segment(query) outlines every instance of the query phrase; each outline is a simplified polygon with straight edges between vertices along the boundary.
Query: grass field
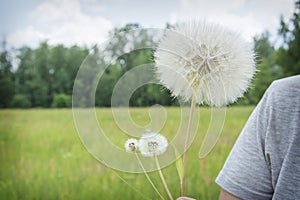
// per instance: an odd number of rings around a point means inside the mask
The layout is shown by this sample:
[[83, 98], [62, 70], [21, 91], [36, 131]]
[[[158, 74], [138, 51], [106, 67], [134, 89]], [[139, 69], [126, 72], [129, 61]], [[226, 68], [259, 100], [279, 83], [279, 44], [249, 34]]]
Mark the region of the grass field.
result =
[[[82, 199], [86, 200], [93, 199], [160, 199], [143, 174], [134, 174], [115, 171], [104, 166], [90, 155], [82, 144], [77, 134], [73, 120], [72, 111], [68, 109], [54, 110], [34, 109], [30, 110], [0, 110], [0, 199], [36, 199]], [[226, 121], [219, 141], [211, 153], [206, 158], [199, 160], [198, 153], [203, 137], [202, 133], [206, 131], [209, 122], [210, 112], [209, 108], [201, 108], [200, 130], [189, 152], [186, 190], [188, 195], [197, 199], [217, 199], [220, 190], [214, 181], [239, 133], [254, 107], [229, 107], [227, 111]], [[97, 115], [102, 127], [112, 134], [108, 136], [114, 143], [122, 146], [125, 136], [116, 136], [121, 133], [114, 123], [109, 109], [97, 109]], [[167, 182], [174, 197], [178, 197], [180, 193], [180, 187], [175, 165], [171, 165], [163, 169]], [[147, 108], [132, 108], [132, 116], [142, 123], [150, 119], [145, 117], [147, 112]], [[167, 200], [167, 196], [164, 191], [157, 172], [150, 172], [150, 176]], [[170, 137], [173, 125], [178, 119], [170, 116], [170, 122], [164, 130], [164, 134]], [[169, 116], [178, 111], [178, 108], [166, 108]]]

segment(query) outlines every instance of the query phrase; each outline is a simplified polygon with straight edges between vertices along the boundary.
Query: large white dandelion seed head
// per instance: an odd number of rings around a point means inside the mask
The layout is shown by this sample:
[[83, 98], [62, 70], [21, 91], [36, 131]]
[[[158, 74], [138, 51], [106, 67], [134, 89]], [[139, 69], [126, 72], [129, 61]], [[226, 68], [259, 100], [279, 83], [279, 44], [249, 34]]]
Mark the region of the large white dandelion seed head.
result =
[[158, 77], [163, 85], [170, 89], [175, 96], [181, 96], [185, 101], [189, 100], [194, 96], [196, 102], [200, 104], [204, 103], [214, 106], [222, 106], [234, 102], [237, 98], [242, 97], [249, 85], [255, 72], [255, 68], [254, 53], [250, 44], [247, 43], [239, 34], [232, 32], [221, 26], [213, 24], [208, 24], [204, 22], [194, 22], [179, 23], [173, 30], [167, 30], [159, 44], [155, 54], [155, 60]]
[[150, 132], [142, 135], [141, 139], [139, 141], [139, 149], [142, 155], [148, 157], [156, 156], [159, 155], [163, 154], [166, 150], [168, 146], [168, 142], [166, 138], [162, 135], [157, 133], [151, 132]]

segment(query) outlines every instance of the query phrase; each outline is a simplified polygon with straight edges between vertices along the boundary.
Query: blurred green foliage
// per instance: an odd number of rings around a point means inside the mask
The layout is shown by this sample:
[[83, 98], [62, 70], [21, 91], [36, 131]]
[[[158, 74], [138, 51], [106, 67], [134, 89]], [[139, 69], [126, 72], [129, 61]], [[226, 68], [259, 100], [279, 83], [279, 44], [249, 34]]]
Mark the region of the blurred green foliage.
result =
[[279, 65], [283, 66], [283, 71], [285, 75], [289, 76], [297, 74], [300, 74], [300, 0], [296, 0], [298, 1], [295, 1], [295, 11], [293, 15], [289, 20], [290, 21], [285, 22], [282, 16], [280, 22], [281, 26], [279, 30], [279, 34], [283, 37], [284, 43], [282, 47], [280, 47], [277, 53], [276, 61], [277, 61]]
[[31, 107], [31, 103], [27, 95], [23, 94], [15, 94], [13, 98], [10, 106], [16, 108], [29, 108]]
[[[83, 92], [82, 98], [80, 100], [80, 106], [86, 107], [95, 105], [101, 107], [106, 107], [111, 106], [111, 98], [114, 86], [120, 78], [129, 70], [139, 65], [153, 62], [153, 55], [155, 44], [155, 38], [150, 30], [142, 29], [139, 24], [128, 24], [123, 27], [116, 28], [110, 32], [111, 39], [103, 46], [94, 46], [91, 50], [86, 47], [73, 46], [68, 48], [62, 45], [49, 46], [47, 42], [43, 42], [36, 48], [23, 47], [16, 50], [18, 62], [17, 66], [13, 67], [14, 60], [7, 49], [4, 40], [0, 58], [0, 108], [17, 107], [61, 107], [62, 105], [58, 99], [57, 94], [72, 95], [74, 82], [80, 66], [89, 54], [89, 58], [88, 63], [90, 67], [86, 71], [86, 80], [79, 80], [79, 85]], [[255, 51], [257, 59], [257, 72], [252, 84], [245, 95], [245, 98], [241, 98], [236, 104], [246, 105], [257, 104], [268, 86], [276, 79], [297, 74], [300, 74], [300, 0], [295, 1], [295, 8], [293, 16], [287, 22], [280, 18], [280, 25], [278, 33], [278, 38], [282, 41], [282, 45], [276, 49], [270, 41], [270, 36], [268, 32], [262, 34], [253, 38]], [[176, 105], [179, 103], [171, 97], [170, 91], [159, 85], [150, 84], [139, 88], [135, 91], [130, 100], [129, 105], [134, 106], [149, 106], [154, 104], [169, 105]], [[91, 77], [99, 73], [99, 69], [91, 67], [98, 65], [108, 66], [98, 82], [98, 87], [94, 88], [94, 83]], [[64, 103], [64, 107], [69, 107], [69, 103]], [[153, 48], [141, 48], [139, 47], [152, 46]], [[90, 100], [95, 98], [95, 103]], [[128, 53], [130, 49], [136, 49]]]
[[52, 107], [59, 108], [64, 108], [71, 107], [71, 97], [70, 95], [62, 94], [56, 94], [55, 96], [54, 94], [53, 104], [52, 102]]
[[270, 33], [266, 32], [258, 37], [254, 37], [254, 48], [256, 55], [257, 72], [250, 87], [248, 91], [245, 95], [245, 97], [239, 101], [245, 104], [257, 104], [263, 95], [265, 91], [273, 81], [284, 76], [282, 72], [282, 67], [278, 65], [275, 61], [275, 54], [276, 52], [269, 40], [269, 34]]

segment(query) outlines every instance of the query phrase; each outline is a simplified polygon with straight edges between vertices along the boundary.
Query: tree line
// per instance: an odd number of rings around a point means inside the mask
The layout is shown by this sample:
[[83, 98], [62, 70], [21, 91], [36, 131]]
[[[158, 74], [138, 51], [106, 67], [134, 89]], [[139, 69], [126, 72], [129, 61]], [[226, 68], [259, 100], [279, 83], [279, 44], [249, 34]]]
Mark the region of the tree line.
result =
[[[71, 107], [73, 87], [76, 76], [80, 66], [87, 56], [94, 58], [93, 62], [97, 63], [99, 62], [110, 66], [105, 69], [96, 89], [95, 98], [95, 105], [101, 107], [106, 107], [111, 106], [111, 97], [113, 89], [118, 80], [129, 70], [136, 66], [147, 63], [153, 62], [154, 49], [141, 49], [137, 48], [151, 44], [155, 45], [155, 39], [150, 31], [141, 28], [140, 24], [128, 24], [123, 27], [114, 29], [110, 34], [113, 39], [108, 42], [105, 46], [105, 52], [101, 47], [95, 46], [91, 48], [77, 46], [67, 47], [60, 45], [49, 45], [47, 41], [41, 42], [37, 48], [23, 47], [13, 51], [17, 53], [17, 57], [12, 58], [11, 51], [7, 49], [4, 40], [0, 54], [0, 108], [26, 108], [41, 107], [45, 108], [56, 107]], [[281, 17], [278, 32], [278, 37], [281, 42], [280, 47], [275, 48], [270, 41], [270, 35], [266, 32], [253, 38], [254, 48], [257, 58], [257, 67], [258, 71], [248, 92], [235, 104], [257, 104], [265, 91], [272, 81], [279, 78], [293, 75], [300, 74], [300, 1], [295, 1], [295, 9], [293, 14], [289, 21], [285, 21]], [[156, 103], [169, 106], [178, 104], [178, 101], [172, 97], [169, 91], [160, 85], [150, 84], [139, 88], [133, 93], [129, 103], [132, 106], [149, 106]], [[139, 49], [130, 53], [121, 54], [130, 48]], [[111, 59], [115, 55], [119, 55], [115, 61], [111, 63]], [[89, 85], [83, 83], [82, 88], [88, 90]], [[82, 106], [92, 106], [84, 102]], [[91, 69], [90, 73], [94, 73], [95, 69]], [[107, 55], [99, 55], [104, 52]]]

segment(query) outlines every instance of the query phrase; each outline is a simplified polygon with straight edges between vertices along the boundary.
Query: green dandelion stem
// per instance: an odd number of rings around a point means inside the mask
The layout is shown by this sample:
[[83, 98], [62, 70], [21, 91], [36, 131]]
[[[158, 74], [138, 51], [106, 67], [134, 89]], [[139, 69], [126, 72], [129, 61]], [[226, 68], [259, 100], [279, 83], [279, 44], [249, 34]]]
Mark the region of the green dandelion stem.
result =
[[164, 177], [160, 167], [158, 159], [156, 155], [154, 156], [155, 158], [155, 160], [159, 173], [161, 179], [165, 189], [168, 195], [170, 200], [173, 200], [173, 198], [170, 192]]
[[132, 189], [140, 195], [143, 199], [152, 200], [151, 198], [146, 196], [145, 194], [141, 192], [136, 188], [134, 187], [130, 184], [116, 172], [113, 170], [111, 171], [116, 175], [126, 184]]
[[160, 197], [161, 199], [165, 200], [165, 199], [160, 193], [154, 184], [151, 180], [148, 174], [143, 166], [143, 165], [137, 153], [135, 153], [135, 154], [140, 165], [147, 179], [156, 192]]
[[190, 113], [188, 125], [186, 137], [185, 143], [185, 147], [184, 149], [185, 151], [183, 155], [183, 175], [180, 185], [181, 183], [181, 196], [185, 196], [185, 189], [186, 171], [186, 166], [188, 150], [188, 146], [190, 138], [191, 131], [194, 117], [194, 113], [196, 105], [196, 100], [195, 102], [194, 96], [192, 99]]

